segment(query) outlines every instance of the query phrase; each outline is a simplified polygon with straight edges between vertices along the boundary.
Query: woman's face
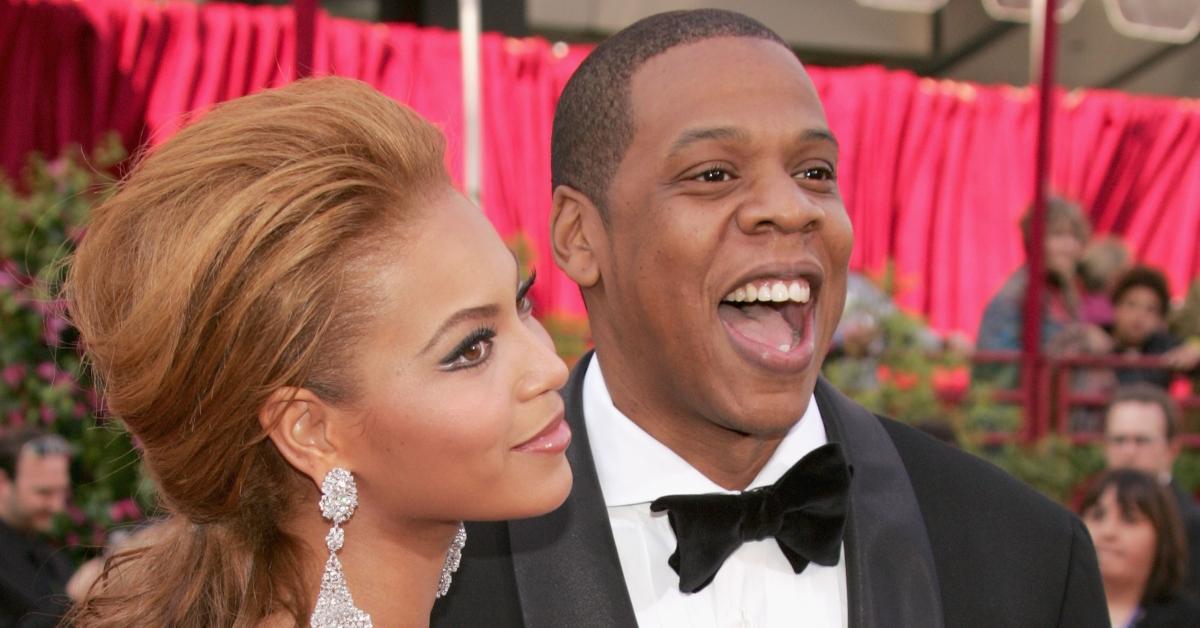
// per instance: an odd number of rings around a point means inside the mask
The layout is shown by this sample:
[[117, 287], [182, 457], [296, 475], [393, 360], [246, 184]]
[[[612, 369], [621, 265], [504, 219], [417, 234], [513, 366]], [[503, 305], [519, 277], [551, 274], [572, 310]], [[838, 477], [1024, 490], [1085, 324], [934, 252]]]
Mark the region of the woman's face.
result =
[[1157, 540], [1157, 536], [1153, 523], [1145, 514], [1137, 510], [1127, 513], [1122, 512], [1116, 497], [1116, 488], [1110, 487], [1104, 491], [1097, 502], [1082, 515], [1094, 542], [1103, 579], [1107, 582], [1144, 586], [1149, 578], [1153, 564]]
[[1046, 269], [1064, 278], [1070, 278], [1075, 275], [1077, 266], [1083, 254], [1085, 243], [1079, 239], [1078, 235], [1068, 221], [1060, 221], [1046, 225], [1045, 246], [1045, 259]]
[[481, 211], [448, 186], [425, 202], [423, 216], [409, 226], [390, 263], [382, 264], [375, 276], [380, 303], [352, 367], [359, 374], [359, 398], [338, 412], [343, 420], [336, 447], [357, 479], [360, 507], [354, 519], [372, 518], [383, 527], [406, 520], [490, 520], [540, 515], [560, 505], [570, 490], [572, 475], [563, 453], [571, 435], [563, 420], [564, 404], [557, 391], [566, 382], [567, 368], [555, 353], [551, 339], [531, 313], [518, 264]]

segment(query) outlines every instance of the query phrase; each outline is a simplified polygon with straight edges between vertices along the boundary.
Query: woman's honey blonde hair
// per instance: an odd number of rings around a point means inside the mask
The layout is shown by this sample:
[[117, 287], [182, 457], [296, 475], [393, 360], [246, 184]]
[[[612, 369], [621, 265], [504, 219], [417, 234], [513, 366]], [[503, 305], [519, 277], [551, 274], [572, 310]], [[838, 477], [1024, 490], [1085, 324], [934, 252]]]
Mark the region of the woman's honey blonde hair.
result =
[[356, 80], [321, 77], [222, 104], [148, 154], [111, 198], [94, 209], [85, 235], [70, 264], [65, 297], [111, 414], [120, 418], [136, 438], [166, 514], [133, 548], [110, 559], [104, 574], [70, 619], [79, 626], [254, 626], [270, 615], [286, 614], [305, 625], [310, 604], [302, 578], [300, 544], [280, 529], [304, 484], [276, 450], [257, 416], [272, 392], [283, 386], [308, 388], [333, 405], [354, 401], [356, 373], [351, 357], [372, 308], [371, 262], [398, 249], [429, 194], [449, 185], [443, 161], [444, 141], [439, 131], [417, 115]]

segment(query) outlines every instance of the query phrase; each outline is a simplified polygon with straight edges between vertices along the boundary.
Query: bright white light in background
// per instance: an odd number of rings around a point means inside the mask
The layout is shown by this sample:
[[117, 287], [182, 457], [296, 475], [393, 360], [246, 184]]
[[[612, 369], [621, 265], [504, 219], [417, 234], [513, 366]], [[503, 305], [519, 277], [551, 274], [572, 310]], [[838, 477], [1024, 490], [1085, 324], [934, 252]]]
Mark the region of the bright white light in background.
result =
[[879, 9], [910, 12], [929, 13], [933, 13], [937, 11], [947, 4], [948, 0], [856, 0], [857, 3], [863, 6]]
[[1186, 43], [1194, 39], [1200, 32], [1200, 0], [1104, 0], [1107, 16], [1114, 29], [1123, 35], [1136, 38], [1172, 43]]
[[[1027, 23], [1031, 21], [1031, 8], [1032, 0], [982, 0], [982, 4], [989, 15], [994, 19], [1006, 21], [1014, 21]], [[1070, 21], [1078, 12], [1084, 0], [1056, 0], [1056, 6], [1055, 17], [1059, 23]], [[1137, 3], [1143, 0], [1130, 0]]]
[[[1103, 0], [1109, 22], [1118, 33], [1134, 38], [1180, 44], [1190, 42], [1200, 34], [1200, 0]], [[1029, 23], [1031, 19], [1031, 6], [1036, 0], [981, 0], [986, 11], [993, 19]], [[877, 9], [933, 14], [944, 7], [949, 0], [855, 0], [859, 5]], [[1047, 0], [1055, 3], [1055, 18], [1060, 23], [1069, 21], [1077, 14], [1085, 0]]]

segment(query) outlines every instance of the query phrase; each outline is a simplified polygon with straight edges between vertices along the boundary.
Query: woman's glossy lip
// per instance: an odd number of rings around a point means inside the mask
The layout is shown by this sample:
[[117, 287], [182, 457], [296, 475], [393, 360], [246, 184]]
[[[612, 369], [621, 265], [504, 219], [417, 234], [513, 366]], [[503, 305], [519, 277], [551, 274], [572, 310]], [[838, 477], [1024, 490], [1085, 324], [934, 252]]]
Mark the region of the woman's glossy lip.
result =
[[560, 410], [544, 428], [531, 438], [513, 447], [513, 451], [528, 453], [560, 453], [565, 451], [571, 440], [572, 433], [564, 418], [564, 412]]

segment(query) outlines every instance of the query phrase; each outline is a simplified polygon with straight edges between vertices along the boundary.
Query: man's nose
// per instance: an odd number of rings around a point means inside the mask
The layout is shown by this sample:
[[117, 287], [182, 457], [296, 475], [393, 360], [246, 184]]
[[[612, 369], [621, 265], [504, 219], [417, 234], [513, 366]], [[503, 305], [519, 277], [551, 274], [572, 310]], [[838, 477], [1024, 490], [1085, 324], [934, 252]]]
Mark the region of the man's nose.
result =
[[760, 177], [754, 187], [753, 198], [746, 202], [737, 214], [737, 224], [742, 231], [748, 234], [760, 233], [773, 230], [786, 233], [818, 229], [825, 216], [825, 211], [821, 204], [785, 170]]

